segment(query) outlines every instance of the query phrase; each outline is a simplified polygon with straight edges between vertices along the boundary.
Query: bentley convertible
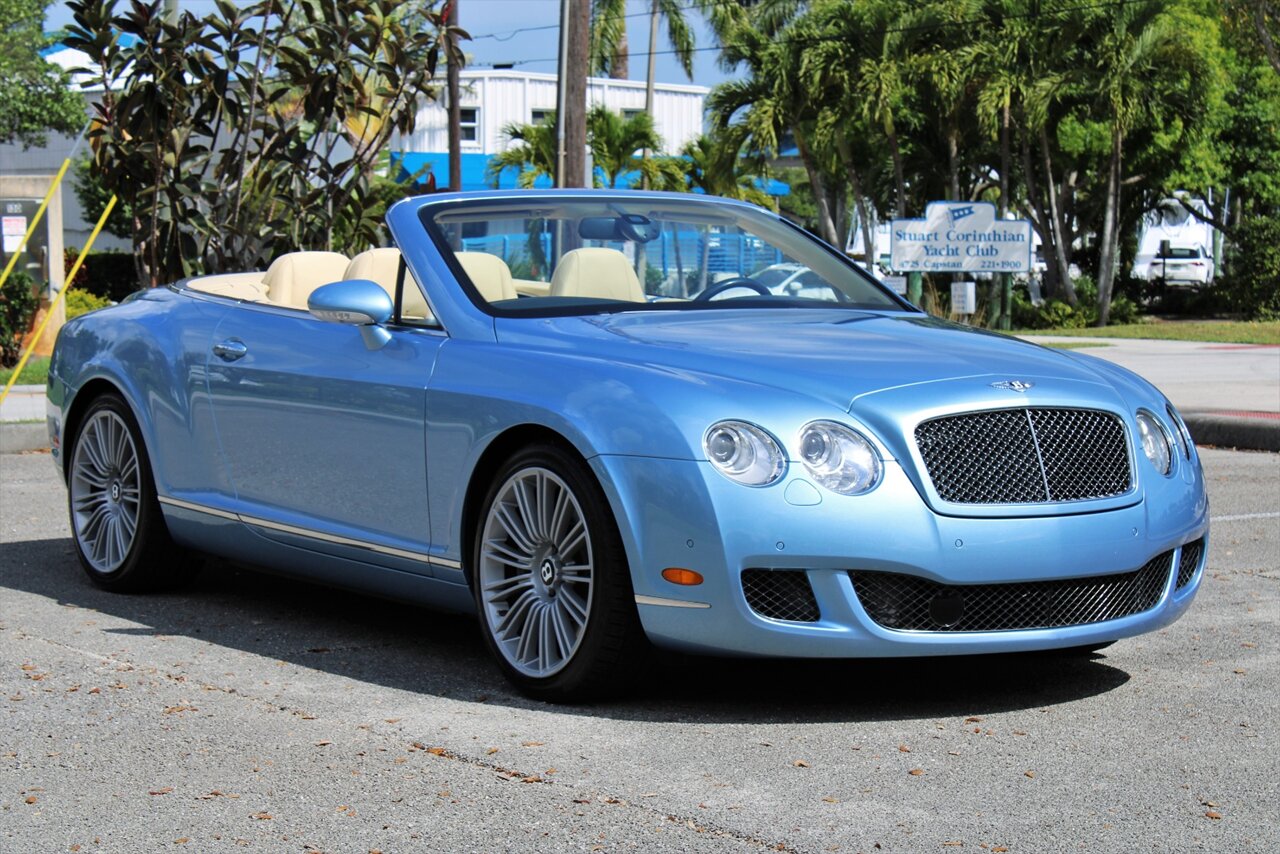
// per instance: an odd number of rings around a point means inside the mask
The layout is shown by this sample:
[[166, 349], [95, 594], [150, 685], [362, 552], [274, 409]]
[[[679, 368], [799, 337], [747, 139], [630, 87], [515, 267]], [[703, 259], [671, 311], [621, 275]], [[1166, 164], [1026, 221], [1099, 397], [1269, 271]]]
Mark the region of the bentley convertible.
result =
[[[136, 591], [173, 580], [186, 548], [337, 586], [474, 613], [499, 667], [524, 692], [569, 702], [619, 689], [652, 645], [713, 653], [797, 657], [912, 656], [1094, 648], [1171, 624], [1194, 599], [1207, 557], [1208, 507], [1198, 454], [1174, 406], [1144, 379], [1103, 361], [937, 320], [906, 303], [836, 251], [776, 215], [744, 203], [698, 196], [640, 192], [528, 191], [438, 195], [399, 202], [386, 217], [395, 245], [349, 257], [324, 251], [281, 254], [266, 271], [199, 277], [152, 289], [66, 324], [57, 342], [48, 385], [48, 425], [55, 461], [66, 480], [76, 552], [90, 580], [111, 591]], [[748, 274], [777, 264], [810, 270], [803, 291], [777, 293]]]

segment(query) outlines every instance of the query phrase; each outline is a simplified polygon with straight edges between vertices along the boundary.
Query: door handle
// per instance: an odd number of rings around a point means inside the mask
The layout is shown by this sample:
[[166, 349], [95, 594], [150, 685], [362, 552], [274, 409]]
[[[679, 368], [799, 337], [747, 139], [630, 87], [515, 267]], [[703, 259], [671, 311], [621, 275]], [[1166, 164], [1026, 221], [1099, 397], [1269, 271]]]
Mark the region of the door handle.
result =
[[248, 350], [247, 346], [241, 341], [232, 337], [216, 344], [212, 348], [215, 355], [225, 361], [230, 362], [238, 360], [247, 354]]

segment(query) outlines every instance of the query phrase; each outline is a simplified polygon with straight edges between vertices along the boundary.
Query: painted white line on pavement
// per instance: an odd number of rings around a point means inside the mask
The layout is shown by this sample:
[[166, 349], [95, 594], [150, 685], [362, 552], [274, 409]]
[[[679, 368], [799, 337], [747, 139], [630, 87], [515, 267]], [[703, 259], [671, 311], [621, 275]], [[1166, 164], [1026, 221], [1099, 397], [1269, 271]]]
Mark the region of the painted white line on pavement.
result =
[[1261, 513], [1256, 513], [1232, 515], [1227, 516], [1211, 517], [1212, 523], [1275, 518], [1280, 518], [1280, 512], [1263, 512]]

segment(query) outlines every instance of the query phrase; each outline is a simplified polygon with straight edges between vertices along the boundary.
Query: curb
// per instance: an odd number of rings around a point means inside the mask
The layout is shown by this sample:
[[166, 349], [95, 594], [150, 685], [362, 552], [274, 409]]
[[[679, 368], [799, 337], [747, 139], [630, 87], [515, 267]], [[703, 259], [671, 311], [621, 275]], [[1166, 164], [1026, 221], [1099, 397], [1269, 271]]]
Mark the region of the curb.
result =
[[0, 453], [13, 453], [49, 449], [49, 440], [46, 423], [8, 422], [0, 422]]
[[1211, 411], [1182, 411], [1182, 416], [1196, 444], [1248, 450], [1280, 452], [1280, 414], [1264, 412], [1217, 412]]

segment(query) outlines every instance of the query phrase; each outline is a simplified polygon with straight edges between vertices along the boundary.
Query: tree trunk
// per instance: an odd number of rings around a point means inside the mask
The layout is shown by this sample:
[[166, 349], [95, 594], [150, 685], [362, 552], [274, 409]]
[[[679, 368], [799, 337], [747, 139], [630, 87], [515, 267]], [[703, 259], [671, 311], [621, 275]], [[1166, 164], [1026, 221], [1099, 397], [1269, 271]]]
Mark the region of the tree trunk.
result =
[[1010, 106], [1006, 101], [1002, 110], [1000, 136], [1000, 170], [998, 211], [1001, 221], [1005, 218], [1009, 210], [1008, 202], [1009, 196], [1009, 175], [1011, 167], [1010, 127], [1011, 123]]
[[1044, 177], [1048, 195], [1050, 224], [1053, 237], [1054, 260], [1057, 265], [1062, 294], [1070, 305], [1076, 306], [1077, 299], [1069, 272], [1069, 263], [1063, 246], [1064, 230], [1058, 203], [1057, 191], [1052, 170], [1052, 164], [1047, 132], [1045, 128], [1041, 126], [1039, 134], [1040, 147], [1045, 173]]
[[[1052, 227], [1036, 177], [1031, 157], [1029, 142], [1024, 138], [1021, 147], [1021, 154], [1028, 197], [1034, 213], [1033, 225], [1041, 240], [1041, 252], [1047, 260], [1053, 250], [1054, 239]], [[1043, 278], [1042, 296], [1046, 298], [1056, 298], [1061, 292], [1061, 284], [1056, 263], [1052, 264], [1046, 263]]]
[[1112, 127], [1112, 149], [1107, 179], [1107, 187], [1102, 228], [1100, 239], [1097, 290], [1098, 317], [1095, 325], [1100, 327], [1107, 326], [1117, 258], [1118, 239], [1116, 223], [1120, 201], [1121, 183], [1121, 160], [1123, 135], [1119, 127]]
[[818, 208], [820, 237], [834, 246], [838, 242], [836, 229], [825, 184], [819, 170], [814, 163], [807, 143], [799, 128], [793, 128], [793, 133], [797, 144], [797, 148], [810, 182], [814, 198]]
[[838, 144], [838, 150], [845, 167], [858, 216], [860, 228], [862, 232], [864, 245], [865, 266], [868, 271], [872, 271], [876, 260], [875, 232], [870, 215], [870, 210], [863, 192], [860, 173], [854, 163], [852, 153], [846, 140], [841, 138]]
[[894, 122], [891, 113], [885, 117], [884, 124], [887, 139], [889, 143], [894, 173], [896, 196], [896, 203], [895, 218], [905, 218], [906, 188], [901, 150]]
[[700, 282], [699, 293], [705, 290], [709, 282], [710, 231], [710, 226], [701, 226], [702, 238], [702, 243], [700, 267]]
[[624, 80], [629, 78], [629, 47], [625, 25], [624, 23], [610, 68], [610, 78]]
[[957, 202], [961, 200], [959, 181], [959, 129], [954, 121], [948, 123], [947, 136], [949, 183], [949, 199]]
[[458, 22], [458, 4], [461, 0], [453, 0], [448, 5], [448, 16], [446, 22], [446, 43], [447, 75], [446, 81], [448, 108], [447, 133], [448, 155], [449, 187], [459, 192], [462, 188], [461, 164], [460, 95], [459, 64], [456, 60], [456, 50], [454, 30]]

